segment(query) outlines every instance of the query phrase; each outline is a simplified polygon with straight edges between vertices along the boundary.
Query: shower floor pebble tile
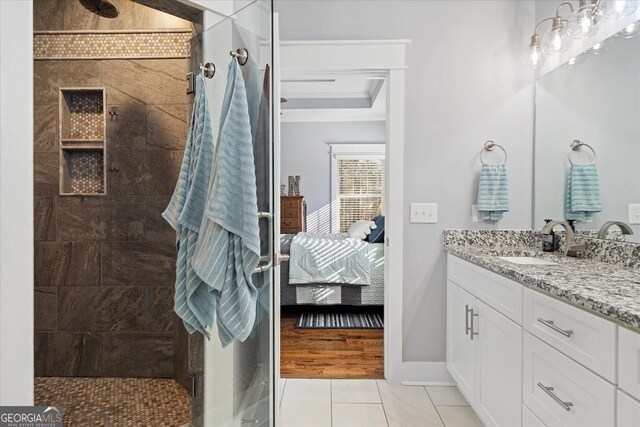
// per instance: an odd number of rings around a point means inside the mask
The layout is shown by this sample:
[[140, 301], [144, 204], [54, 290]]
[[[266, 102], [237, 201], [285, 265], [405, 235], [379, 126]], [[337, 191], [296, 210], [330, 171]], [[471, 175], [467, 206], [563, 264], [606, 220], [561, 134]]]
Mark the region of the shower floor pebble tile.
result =
[[173, 427], [182, 426], [188, 423], [190, 418], [189, 407], [190, 401], [187, 391], [171, 379], [120, 378], [37, 377], [35, 381], [35, 403], [42, 406], [57, 405], [64, 405], [65, 413], [64, 426], [112, 426], [135, 427], [159, 426]]

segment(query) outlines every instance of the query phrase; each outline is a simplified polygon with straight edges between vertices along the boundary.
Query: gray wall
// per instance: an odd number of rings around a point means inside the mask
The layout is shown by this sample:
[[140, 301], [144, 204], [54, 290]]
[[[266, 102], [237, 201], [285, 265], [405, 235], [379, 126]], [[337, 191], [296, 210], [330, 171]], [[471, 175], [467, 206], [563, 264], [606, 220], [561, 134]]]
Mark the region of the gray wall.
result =
[[[532, 217], [532, 170], [533, 74], [521, 66], [520, 59], [534, 25], [534, 1], [379, 1], [365, 3], [357, 1], [310, 2], [276, 1], [276, 9], [280, 14], [280, 32], [282, 40], [363, 39], [413, 39], [408, 51], [405, 132], [405, 187], [390, 191], [403, 191], [406, 208], [405, 239], [403, 334], [404, 361], [445, 361], [445, 310], [446, 258], [442, 248], [442, 230], [446, 228], [530, 228]], [[499, 224], [474, 224], [471, 220], [471, 205], [476, 199], [476, 183], [480, 165], [477, 156], [486, 139], [493, 139], [504, 146], [509, 154], [511, 210]], [[410, 224], [408, 206], [412, 202], [437, 202], [439, 206], [439, 224]]]
[[329, 143], [385, 143], [385, 122], [323, 122], [321, 123], [282, 123], [281, 134], [281, 184], [288, 185], [288, 175], [301, 175], [300, 193], [304, 196], [307, 203], [308, 219], [308, 232], [330, 231], [328, 206], [330, 202], [330, 168]]

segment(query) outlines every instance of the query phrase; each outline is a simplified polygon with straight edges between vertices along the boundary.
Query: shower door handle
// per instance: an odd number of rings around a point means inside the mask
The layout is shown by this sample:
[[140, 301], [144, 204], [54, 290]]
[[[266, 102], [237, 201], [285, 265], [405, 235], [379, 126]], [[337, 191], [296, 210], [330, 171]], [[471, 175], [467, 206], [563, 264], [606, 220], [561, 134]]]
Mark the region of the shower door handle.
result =
[[261, 273], [267, 271], [273, 267], [274, 261], [273, 250], [274, 242], [273, 219], [273, 215], [268, 212], [258, 212], [258, 219], [266, 218], [268, 223], [268, 246], [269, 250], [267, 258], [267, 263], [259, 266], [255, 268], [254, 273]]

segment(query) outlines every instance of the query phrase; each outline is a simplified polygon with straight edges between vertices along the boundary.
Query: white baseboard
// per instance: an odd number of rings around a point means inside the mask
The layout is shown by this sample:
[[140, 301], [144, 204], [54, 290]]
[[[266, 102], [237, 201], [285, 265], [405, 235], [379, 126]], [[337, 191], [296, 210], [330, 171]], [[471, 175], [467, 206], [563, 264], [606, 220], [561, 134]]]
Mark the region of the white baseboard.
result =
[[449, 373], [446, 367], [446, 362], [402, 362], [399, 378], [398, 382], [404, 385], [423, 385], [454, 386], [455, 382]]

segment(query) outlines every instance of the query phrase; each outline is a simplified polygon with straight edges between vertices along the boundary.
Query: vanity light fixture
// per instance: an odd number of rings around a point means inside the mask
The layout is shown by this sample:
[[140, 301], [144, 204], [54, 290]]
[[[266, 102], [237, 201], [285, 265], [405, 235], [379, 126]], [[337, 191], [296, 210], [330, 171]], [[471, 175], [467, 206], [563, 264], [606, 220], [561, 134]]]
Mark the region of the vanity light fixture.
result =
[[603, 10], [604, 15], [608, 18], [616, 19], [623, 18], [631, 14], [636, 11], [638, 5], [637, 1], [623, 0], [604, 0], [601, 6]]
[[599, 28], [598, 24], [603, 15], [602, 11], [599, 7], [599, 1], [583, 0], [579, 0], [579, 6], [575, 11], [569, 23], [569, 32], [571, 36], [577, 39], [587, 38], [593, 36], [598, 32]]

